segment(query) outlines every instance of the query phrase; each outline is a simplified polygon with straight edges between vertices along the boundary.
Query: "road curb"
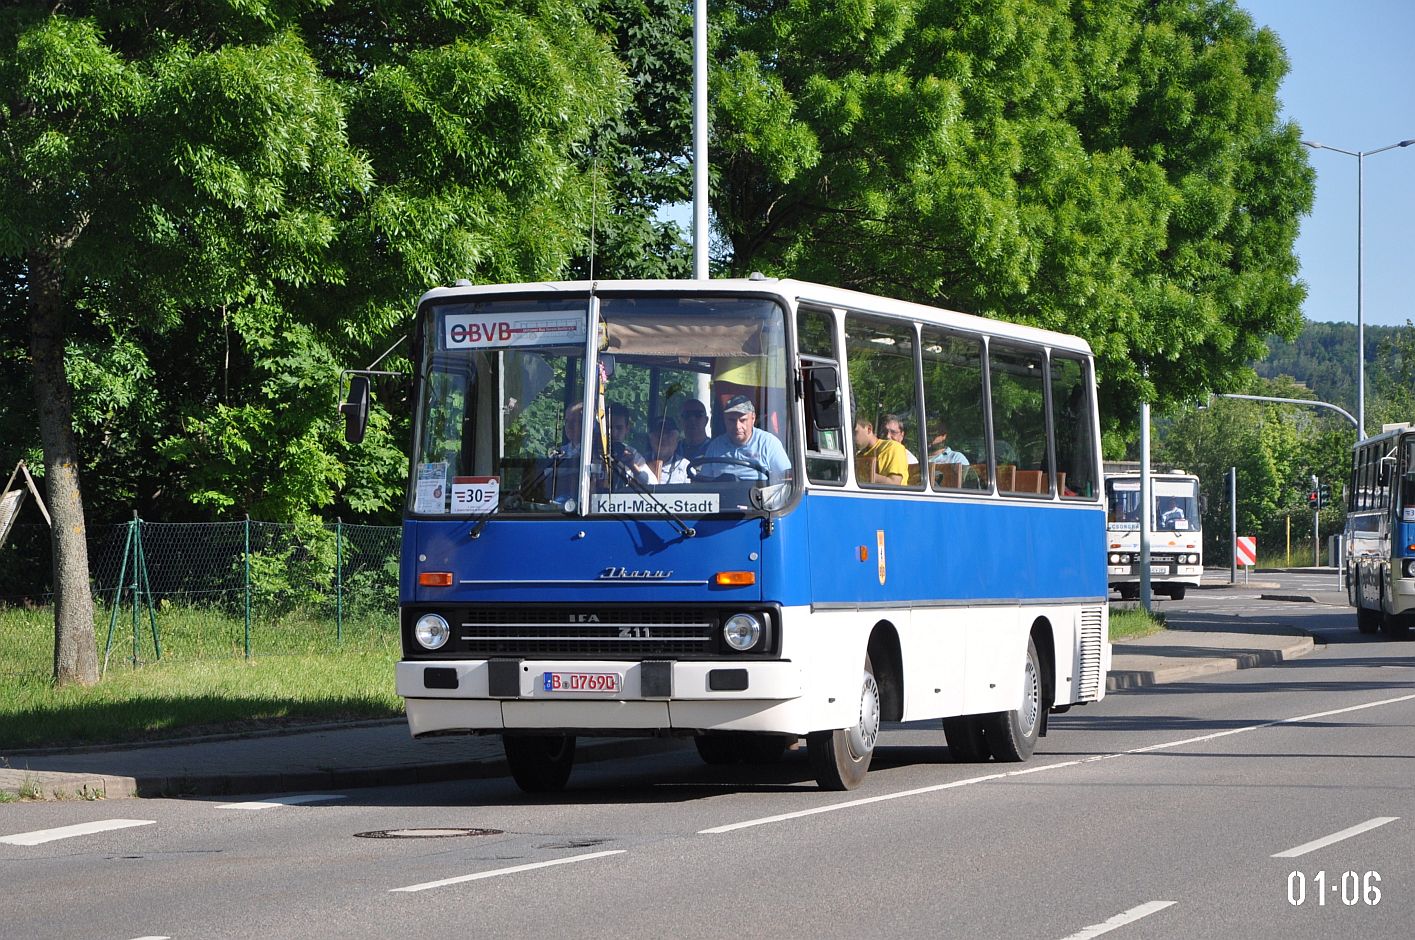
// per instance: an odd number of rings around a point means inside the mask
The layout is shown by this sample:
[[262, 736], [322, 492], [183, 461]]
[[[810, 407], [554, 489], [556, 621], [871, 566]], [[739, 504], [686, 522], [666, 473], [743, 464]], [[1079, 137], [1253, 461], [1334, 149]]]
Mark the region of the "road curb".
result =
[[[298, 791], [332, 790], [495, 778], [510, 774], [503, 757], [490, 758], [317, 771], [131, 776], [0, 769], [0, 790], [36, 801], [227, 796]], [[640, 739], [605, 739], [580, 742], [575, 763], [588, 763], [663, 752], [682, 746], [678, 739], [648, 738]]]
[[1138, 654], [1116, 656], [1119, 666], [1110, 670], [1107, 675], [1107, 691], [1120, 691], [1188, 681], [1212, 675], [1244, 669], [1276, 665], [1311, 653], [1316, 646], [1312, 635], [1290, 636], [1281, 646], [1256, 649], [1211, 650], [1203, 657], [1180, 657]]
[[1264, 593], [1259, 595], [1259, 599], [1294, 602], [1316, 603], [1315, 598], [1309, 595], [1289, 594], [1280, 594]]

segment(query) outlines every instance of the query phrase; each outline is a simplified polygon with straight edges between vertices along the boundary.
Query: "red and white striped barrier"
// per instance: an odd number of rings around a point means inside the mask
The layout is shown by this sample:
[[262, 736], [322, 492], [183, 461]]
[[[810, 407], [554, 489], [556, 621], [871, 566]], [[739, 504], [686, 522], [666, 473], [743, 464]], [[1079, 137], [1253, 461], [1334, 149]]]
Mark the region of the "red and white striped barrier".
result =
[[1236, 564], [1240, 566], [1252, 566], [1256, 564], [1256, 537], [1244, 536], [1236, 537], [1235, 550]]

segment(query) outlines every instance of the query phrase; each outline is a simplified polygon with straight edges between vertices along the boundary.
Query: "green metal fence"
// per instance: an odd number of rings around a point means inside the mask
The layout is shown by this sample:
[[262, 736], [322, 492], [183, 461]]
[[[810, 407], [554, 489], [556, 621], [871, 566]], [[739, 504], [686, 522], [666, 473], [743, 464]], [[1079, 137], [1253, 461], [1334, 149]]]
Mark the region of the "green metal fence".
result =
[[[397, 589], [400, 535], [399, 527], [334, 524], [289, 525], [247, 520], [223, 523], [151, 523], [136, 518], [125, 524], [95, 527], [90, 536], [90, 577], [97, 608], [96, 625], [103, 662], [130, 660], [135, 665], [161, 658], [199, 659], [397, 647]], [[4, 609], [46, 607], [52, 603], [49, 537], [44, 526], [19, 526], [0, 553], [0, 623], [5, 622]]]

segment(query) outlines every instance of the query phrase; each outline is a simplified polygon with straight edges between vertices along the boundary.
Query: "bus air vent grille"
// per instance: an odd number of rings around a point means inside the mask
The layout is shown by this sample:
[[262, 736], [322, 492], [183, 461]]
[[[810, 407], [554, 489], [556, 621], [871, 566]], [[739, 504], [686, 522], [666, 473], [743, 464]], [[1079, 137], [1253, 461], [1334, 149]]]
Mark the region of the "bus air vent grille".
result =
[[1098, 607], [1082, 609], [1080, 617], [1080, 676], [1078, 692], [1080, 701], [1097, 701], [1100, 697], [1103, 679], [1102, 672], [1102, 664], [1104, 644], [1104, 627], [1102, 610]]
[[521, 608], [512, 610], [474, 609], [464, 611], [456, 630], [454, 643], [459, 653], [481, 656], [561, 657], [676, 658], [708, 657], [714, 654], [719, 617], [714, 611], [673, 609], [669, 610], [604, 608], [570, 614], [563, 610]]

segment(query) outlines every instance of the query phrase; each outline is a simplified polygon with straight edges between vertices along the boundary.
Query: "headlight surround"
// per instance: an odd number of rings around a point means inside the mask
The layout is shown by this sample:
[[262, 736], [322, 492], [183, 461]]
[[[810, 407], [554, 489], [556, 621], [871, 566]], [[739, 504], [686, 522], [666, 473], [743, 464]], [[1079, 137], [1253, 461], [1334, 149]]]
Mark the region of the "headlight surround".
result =
[[419, 617], [414, 626], [413, 634], [419, 645], [428, 650], [436, 650], [445, 645], [450, 638], [450, 628], [445, 618], [437, 614], [428, 613]]
[[1404, 563], [1404, 577], [1415, 577], [1415, 559], [1407, 559]]
[[723, 624], [722, 633], [724, 640], [731, 649], [740, 652], [747, 652], [757, 646], [764, 634], [763, 622], [758, 615], [749, 613], [739, 613], [731, 616]]

